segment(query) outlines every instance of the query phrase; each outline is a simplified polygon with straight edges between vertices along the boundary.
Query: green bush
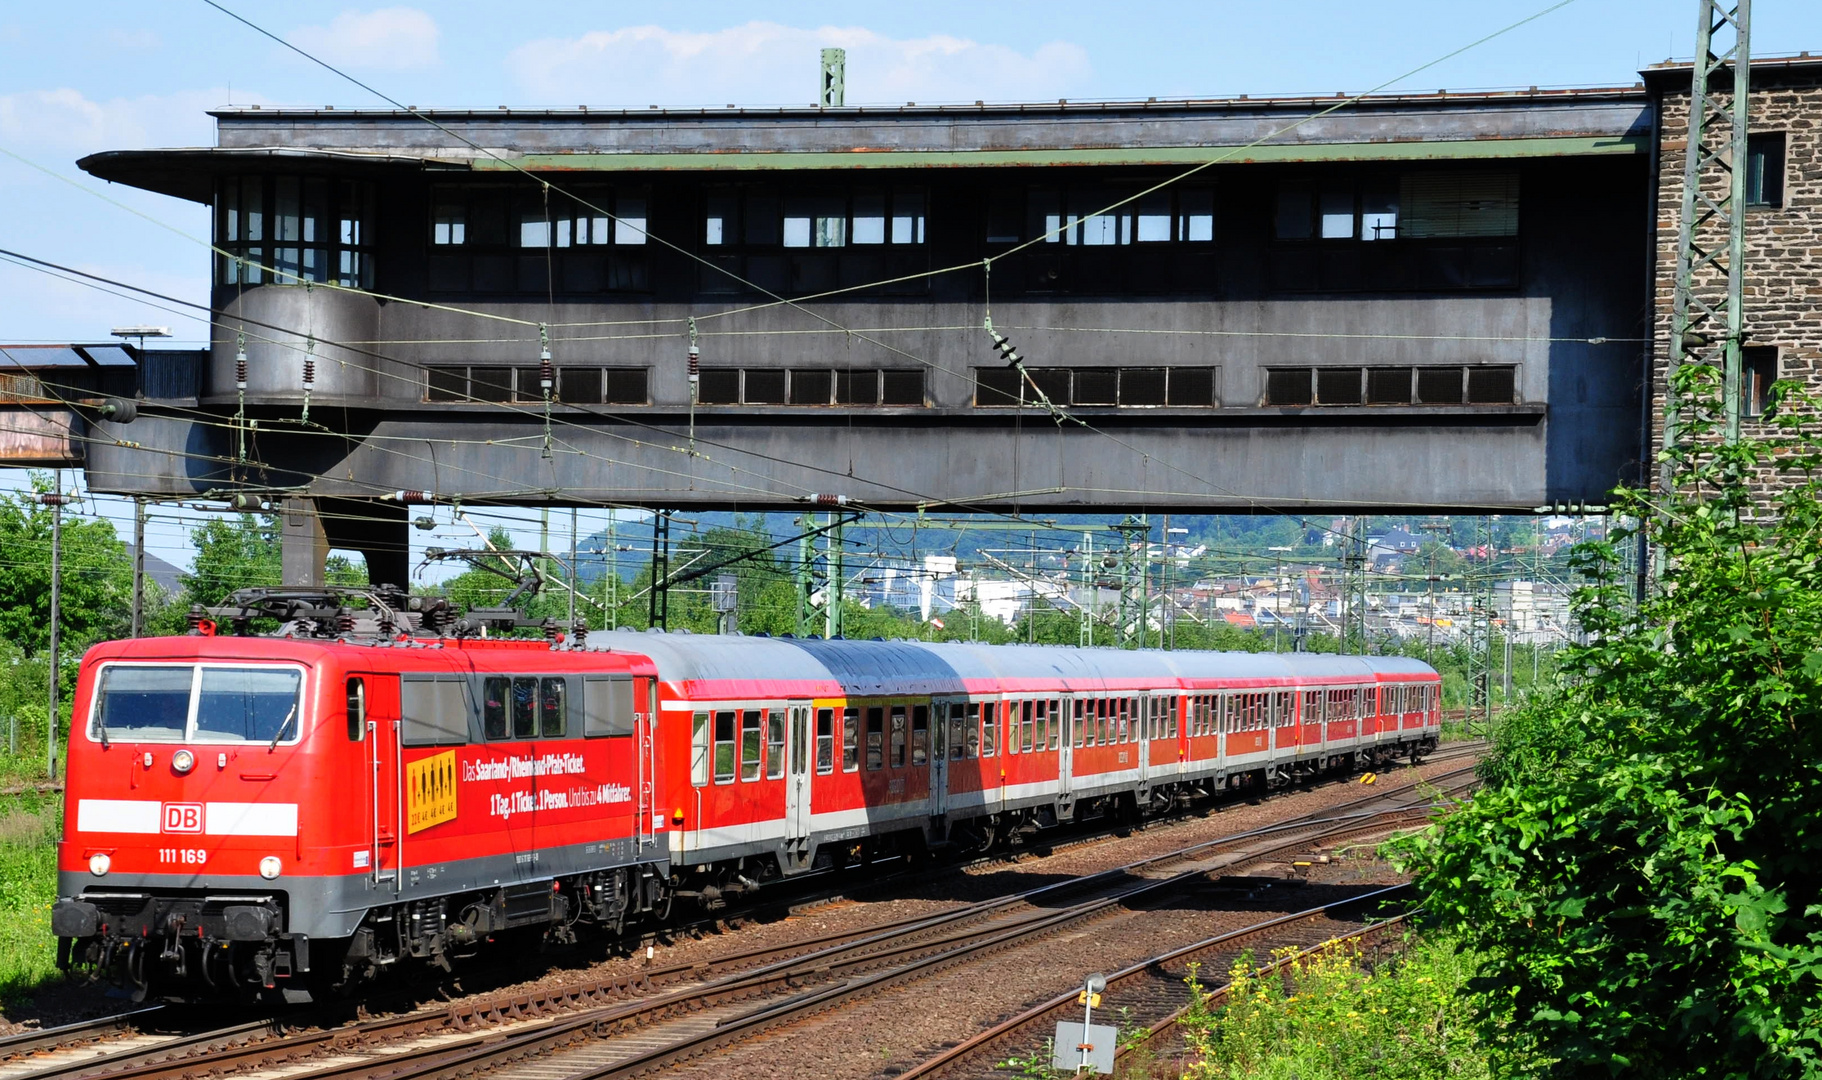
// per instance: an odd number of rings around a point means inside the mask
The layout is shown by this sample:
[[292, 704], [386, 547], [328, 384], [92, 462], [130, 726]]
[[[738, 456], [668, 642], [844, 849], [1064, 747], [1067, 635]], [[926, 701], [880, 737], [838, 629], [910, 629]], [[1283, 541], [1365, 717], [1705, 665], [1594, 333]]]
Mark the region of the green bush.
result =
[[[1822, 1075], [1822, 504], [1816, 476], [1822, 455], [1798, 412], [1784, 410], [1774, 437], [1722, 447], [1714, 437], [1715, 373], [1700, 367], [1681, 369], [1677, 390], [1696, 407], [1689, 442], [1666, 453], [1677, 486], [1670, 492], [1618, 491], [1614, 509], [1633, 526], [1575, 556], [1587, 585], [1574, 602], [1590, 644], [1564, 651], [1565, 685], [1507, 718], [1472, 804], [1411, 844], [1411, 862], [1433, 923], [1458, 936], [1480, 959], [1475, 987], [1488, 1004], [1482, 1032], [1507, 1062], [1552, 1059], [1541, 1074], [1556, 1077], [1809, 1077]], [[1655, 587], [1640, 601], [1622, 575], [1622, 547], [1642, 530], [1659, 566]], [[1754, 501], [1765, 476], [1777, 476], [1782, 491], [1770, 505]]]
[[1230, 985], [1224, 1004], [1214, 1005], [1208, 992], [1191, 978], [1195, 999], [1185, 1021], [1186, 1041], [1195, 1061], [1186, 1075], [1204, 1080], [1344, 1080], [1371, 1077], [1381, 1080], [1424, 1080], [1447, 1077], [1469, 1080], [1490, 1075], [1488, 1060], [1479, 1047], [1472, 996], [1464, 992], [1474, 968], [1473, 958], [1444, 938], [1414, 941], [1400, 959], [1371, 971], [1351, 944], [1343, 942], [1291, 961], [1282, 972], [1255, 976], [1253, 959], [1244, 956], [1229, 972]]

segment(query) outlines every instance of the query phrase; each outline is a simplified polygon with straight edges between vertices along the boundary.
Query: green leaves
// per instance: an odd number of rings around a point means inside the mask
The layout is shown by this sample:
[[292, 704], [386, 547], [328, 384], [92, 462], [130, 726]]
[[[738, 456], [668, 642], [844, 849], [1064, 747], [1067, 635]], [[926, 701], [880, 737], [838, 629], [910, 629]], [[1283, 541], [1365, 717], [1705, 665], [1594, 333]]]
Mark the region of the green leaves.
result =
[[[1412, 845], [1410, 857], [1432, 919], [1476, 951], [1481, 1034], [1504, 1054], [1532, 1060], [1534, 1073], [1559, 1077], [1822, 1077], [1822, 648], [1822, 502], [1810, 472], [1822, 458], [1808, 429], [1815, 412], [1794, 395], [1786, 399], [1772, 438], [1725, 447], [1710, 441], [1670, 449], [1679, 487], [1671, 494], [1619, 491], [1614, 509], [1652, 544], [1660, 570], [1651, 595], [1634, 603], [1620, 575], [1623, 536], [1576, 550], [1574, 564], [1592, 583], [1575, 600], [1589, 643], [1564, 651], [1563, 670], [1578, 676], [1508, 717], [1481, 772], [1487, 785], [1470, 806]], [[1711, 374], [1686, 370], [1679, 375], [1686, 398], [1712, 390]], [[1755, 481], [1769, 473], [1782, 485], [1769, 507], [1755, 500]]]

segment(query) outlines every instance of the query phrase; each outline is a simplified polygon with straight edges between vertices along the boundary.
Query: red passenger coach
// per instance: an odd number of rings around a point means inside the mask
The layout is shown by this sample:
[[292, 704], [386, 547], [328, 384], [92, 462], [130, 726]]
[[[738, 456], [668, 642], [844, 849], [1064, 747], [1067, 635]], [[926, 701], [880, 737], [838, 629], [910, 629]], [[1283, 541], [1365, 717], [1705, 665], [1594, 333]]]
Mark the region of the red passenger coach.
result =
[[708, 907], [782, 877], [865, 860], [872, 853], [948, 846], [976, 850], [1086, 816], [1156, 814], [1191, 798], [1424, 753], [1438, 740], [1437, 674], [1404, 658], [1167, 652], [617, 632], [589, 634], [585, 645], [345, 633], [341, 636], [156, 638], [102, 644], [86, 656], [76, 692], [55, 930], [63, 963], [96, 965], [143, 996], [182, 999], [246, 991], [294, 1000], [360, 983], [409, 958], [445, 966], [495, 935], [521, 930], [570, 941], [579, 922], [618, 934], [629, 919], [664, 920], [677, 897]]

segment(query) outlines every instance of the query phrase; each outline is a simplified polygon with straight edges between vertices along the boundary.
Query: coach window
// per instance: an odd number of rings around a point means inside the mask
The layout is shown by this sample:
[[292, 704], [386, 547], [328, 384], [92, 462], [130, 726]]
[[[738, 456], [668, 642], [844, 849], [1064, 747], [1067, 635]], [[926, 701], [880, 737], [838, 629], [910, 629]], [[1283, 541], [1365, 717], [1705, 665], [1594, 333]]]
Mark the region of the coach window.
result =
[[539, 735], [546, 738], [562, 738], [566, 733], [566, 686], [564, 678], [542, 678], [540, 685], [539, 714], [540, 718]]
[[775, 709], [769, 711], [767, 720], [766, 775], [767, 779], [779, 779], [784, 775], [785, 763], [785, 715], [783, 711]]
[[948, 729], [948, 755], [951, 760], [962, 760], [966, 755], [969, 741], [966, 729], [966, 706], [961, 703], [953, 703], [949, 706]]
[[834, 763], [833, 752], [833, 710], [828, 708], [818, 709], [816, 727], [816, 771], [818, 775], [827, 775], [833, 772]]
[[859, 710], [855, 708], [846, 708], [843, 714], [843, 772], [854, 772], [859, 770]]
[[911, 731], [911, 765], [922, 766], [929, 763], [929, 707], [925, 705], [917, 705], [912, 708]]
[[715, 714], [714, 729], [714, 779], [717, 784], [733, 783], [736, 773], [736, 713], [732, 711], [720, 711]]
[[980, 716], [982, 707], [977, 703], [972, 703], [967, 706], [965, 725], [966, 759], [976, 759], [982, 756], [981, 729]]
[[365, 728], [365, 687], [363, 678], [353, 677], [346, 681], [347, 734], [350, 741], [357, 742], [362, 741]]
[[709, 781], [710, 739], [710, 714], [706, 712], [695, 712], [693, 716], [691, 750], [691, 781], [694, 786], [701, 787], [707, 785]]
[[1050, 724], [1048, 729], [1047, 744], [1048, 749], [1057, 750], [1063, 737], [1063, 722], [1064, 718], [1063, 705], [1060, 701], [1052, 700], [1050, 704]]
[[906, 763], [907, 729], [906, 706], [896, 705], [891, 707], [890, 744], [890, 763], [893, 768], [903, 767]]
[[997, 737], [995, 707], [994, 703], [983, 703], [981, 707], [981, 758], [991, 758], [995, 756], [998, 741]]
[[866, 767], [869, 772], [881, 769], [884, 764], [884, 708], [876, 706], [867, 708], [866, 753]]
[[741, 780], [750, 781], [759, 779], [761, 762], [761, 710], [747, 710], [743, 712], [741, 731], [740, 764]]

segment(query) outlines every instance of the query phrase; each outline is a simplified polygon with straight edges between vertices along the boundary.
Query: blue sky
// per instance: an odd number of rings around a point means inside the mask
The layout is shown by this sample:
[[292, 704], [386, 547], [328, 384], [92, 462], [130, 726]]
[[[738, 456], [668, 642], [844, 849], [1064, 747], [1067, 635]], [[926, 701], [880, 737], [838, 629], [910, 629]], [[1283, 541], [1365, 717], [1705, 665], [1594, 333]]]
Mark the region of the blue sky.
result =
[[[858, 4], [705, 0], [619, 4], [456, 2], [390, 7], [224, 0], [225, 5], [407, 103], [426, 106], [618, 107], [807, 103], [815, 94], [818, 47], [847, 47], [849, 104], [1360, 91], [1381, 84], [1548, 6], [1550, 2], [1232, 2], [1087, 4], [1078, 0]], [[206, 300], [207, 257], [196, 241], [208, 227], [201, 207], [90, 181], [74, 167], [77, 157], [103, 149], [212, 144], [214, 129], [204, 110], [225, 104], [380, 106], [369, 94], [300, 59], [198, 0], [92, 3], [8, 5], [0, 13], [0, 148], [52, 171], [53, 177], [0, 154], [0, 245], [197, 301]], [[1576, 0], [1559, 10], [1391, 86], [1397, 90], [1632, 84], [1638, 67], [1692, 52], [1697, 8], [1693, 0]], [[0, 342], [96, 340], [125, 323], [171, 324], [179, 340], [201, 339], [200, 323], [0, 263]], [[1761, 0], [1753, 14], [1755, 55], [1822, 51], [1822, 5], [1810, 0]], [[0, 471], [0, 488], [18, 479]]]

